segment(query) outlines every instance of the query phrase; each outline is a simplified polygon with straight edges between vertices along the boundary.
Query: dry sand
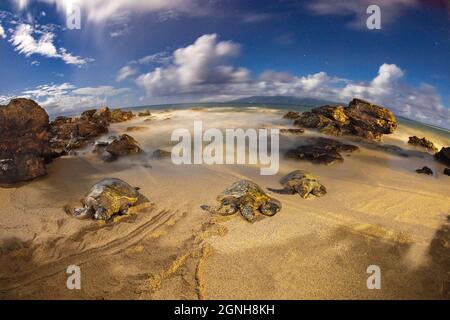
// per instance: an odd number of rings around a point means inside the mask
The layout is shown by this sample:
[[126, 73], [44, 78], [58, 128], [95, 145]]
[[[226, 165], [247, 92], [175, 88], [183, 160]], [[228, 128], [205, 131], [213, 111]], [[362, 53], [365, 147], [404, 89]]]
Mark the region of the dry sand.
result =
[[[0, 298], [92, 299], [372, 299], [442, 298], [441, 284], [450, 275], [449, 250], [437, 253], [432, 249], [438, 242], [436, 234], [449, 233], [447, 218], [450, 213], [450, 178], [441, 174], [444, 168], [425, 153], [420, 157], [400, 157], [394, 154], [362, 148], [339, 164], [324, 166], [281, 159], [279, 174], [274, 176], [261, 176], [257, 166], [233, 165], [216, 165], [174, 166], [170, 160], [149, 160], [144, 157], [132, 157], [113, 163], [103, 163], [87, 150], [78, 156], [60, 158], [50, 165], [48, 176], [23, 185], [0, 189]], [[201, 204], [214, 204], [216, 195], [236, 180], [251, 179], [263, 187], [278, 187], [279, 177], [297, 169], [309, 170], [328, 188], [328, 194], [321, 198], [302, 199], [298, 196], [271, 195], [282, 201], [283, 208], [277, 215], [249, 224], [239, 216], [223, 218], [209, 215], [200, 209]], [[112, 126], [114, 132], [125, 132], [129, 126], [149, 127], [132, 133], [148, 153], [159, 148], [170, 150], [170, 135], [173, 129], [183, 127], [191, 129], [193, 119], [202, 119], [208, 127], [228, 128], [237, 127], [289, 127], [290, 121], [280, 119], [283, 112], [276, 110], [249, 110], [237, 112], [229, 109], [197, 109], [155, 113], [151, 121], [141, 118]], [[94, 182], [107, 177], [118, 177], [137, 187], [154, 203], [150, 208], [112, 224], [104, 224], [88, 220], [80, 221], [66, 215], [62, 209], [66, 203], [76, 204]], [[445, 135], [436, 135], [413, 127], [401, 126], [396, 133], [386, 138], [386, 143], [395, 144], [407, 150], [417, 150], [405, 143], [408, 135], [415, 134], [434, 140], [439, 147], [450, 144]], [[66, 284], [68, 265], [80, 265], [82, 274], [82, 290], [67, 290]], [[382, 290], [367, 290], [368, 265], [379, 265], [382, 273]], [[297, 144], [302, 137], [281, 137], [281, 148]], [[434, 176], [418, 175], [414, 170], [425, 165], [437, 172]]]

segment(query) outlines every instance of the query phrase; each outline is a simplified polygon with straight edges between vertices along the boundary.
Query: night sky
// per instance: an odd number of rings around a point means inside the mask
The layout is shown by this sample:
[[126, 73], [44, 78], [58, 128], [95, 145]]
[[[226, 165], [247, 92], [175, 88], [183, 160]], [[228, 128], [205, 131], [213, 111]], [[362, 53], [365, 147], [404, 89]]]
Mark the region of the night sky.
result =
[[[353, 97], [364, 98], [392, 109], [399, 115], [450, 129], [450, 1], [390, 0], [243, 1], [159, 0], [2, 0], [0, 6], [0, 103], [5, 103], [12, 97], [23, 96], [35, 99], [52, 114], [76, 111], [105, 104], [112, 106], [130, 106], [167, 103], [225, 101], [252, 95], [282, 95], [323, 98], [346, 103]], [[66, 25], [66, 12], [69, 1], [81, 9], [81, 30], [69, 30]], [[368, 30], [366, 8], [373, 3], [381, 8], [381, 30]]]

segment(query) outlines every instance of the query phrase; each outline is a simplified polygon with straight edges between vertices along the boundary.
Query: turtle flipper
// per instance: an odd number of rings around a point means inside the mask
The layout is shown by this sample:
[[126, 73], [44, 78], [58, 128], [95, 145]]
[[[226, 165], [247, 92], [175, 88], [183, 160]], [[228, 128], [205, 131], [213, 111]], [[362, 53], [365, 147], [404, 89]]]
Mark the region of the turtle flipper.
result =
[[254, 208], [250, 205], [243, 205], [245, 206], [241, 206], [240, 211], [241, 215], [248, 221], [250, 222], [254, 222], [256, 218], [256, 213]]
[[69, 205], [65, 205], [64, 207], [64, 211], [69, 215], [76, 218], [81, 219], [85, 219], [91, 217], [90, 212], [88, 209], [88, 207], [78, 208], [73, 208], [73, 207]]
[[326, 187], [322, 185], [319, 185], [317, 186], [313, 189], [311, 193], [316, 196], [319, 197], [320, 197], [326, 194], [327, 192]]
[[262, 205], [261, 205], [259, 209], [261, 213], [267, 216], [273, 216], [281, 210], [281, 204], [278, 200], [274, 199], [268, 201]]
[[201, 208], [202, 209], [212, 214], [219, 214], [224, 216], [231, 215], [237, 212], [237, 210], [236, 206], [233, 205], [228, 203], [226, 203], [219, 206], [216, 206], [202, 205]]
[[310, 190], [307, 185], [303, 184], [299, 184], [294, 186], [295, 191], [304, 199], [307, 198], [310, 192]]

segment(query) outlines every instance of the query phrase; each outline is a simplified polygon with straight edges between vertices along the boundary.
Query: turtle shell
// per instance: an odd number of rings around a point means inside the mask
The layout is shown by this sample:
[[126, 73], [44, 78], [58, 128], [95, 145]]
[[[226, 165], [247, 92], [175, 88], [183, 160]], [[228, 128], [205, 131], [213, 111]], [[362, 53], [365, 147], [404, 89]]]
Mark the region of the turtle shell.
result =
[[84, 204], [95, 214], [101, 214], [101, 217], [95, 217], [98, 219], [103, 219], [108, 220], [112, 215], [123, 212], [138, 202], [140, 194], [136, 189], [120, 179], [111, 178], [102, 180], [92, 186], [91, 190], [89, 191], [84, 200]]

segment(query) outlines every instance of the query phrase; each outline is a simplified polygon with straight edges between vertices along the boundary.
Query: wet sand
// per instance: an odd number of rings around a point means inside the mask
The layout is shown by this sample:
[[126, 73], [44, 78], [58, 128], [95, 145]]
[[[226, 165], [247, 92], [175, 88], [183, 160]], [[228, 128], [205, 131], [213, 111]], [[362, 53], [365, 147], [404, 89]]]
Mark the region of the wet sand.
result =
[[[385, 143], [397, 145], [413, 155], [408, 157], [363, 147], [340, 163], [326, 166], [280, 159], [280, 172], [273, 176], [261, 176], [258, 166], [242, 165], [173, 165], [170, 159], [154, 160], [144, 156], [132, 157], [112, 163], [103, 163], [87, 150], [74, 157], [61, 158], [49, 165], [49, 176], [18, 186], [0, 189], [0, 298], [27, 299], [277, 299], [411, 299], [443, 298], [441, 285], [450, 275], [450, 253], [447, 217], [450, 213], [450, 178], [442, 174], [444, 166], [435, 162], [432, 156], [406, 143], [408, 135], [426, 136], [440, 147], [450, 145], [450, 139], [419, 128], [401, 125], [395, 134], [385, 138]], [[252, 179], [264, 188], [278, 188], [279, 177], [297, 169], [306, 170], [317, 176], [329, 191], [324, 197], [303, 199], [295, 195], [270, 195], [282, 201], [283, 208], [277, 215], [249, 224], [239, 216], [225, 217], [211, 216], [200, 209], [201, 204], [215, 204], [215, 196], [238, 179]], [[170, 133], [181, 126], [192, 130], [193, 120], [203, 119], [206, 127], [230, 128], [237, 127], [290, 127], [290, 121], [282, 119], [283, 110], [263, 110], [199, 109], [195, 110], [176, 110], [157, 113], [147, 122], [145, 117], [112, 126], [111, 134], [125, 132], [130, 126], [149, 127], [132, 133], [148, 154], [159, 148], [171, 150]], [[61, 208], [68, 203], [75, 205], [94, 182], [107, 177], [118, 177], [139, 188], [153, 203], [150, 208], [112, 224], [104, 224], [87, 220], [80, 221], [66, 215]], [[81, 290], [67, 290], [66, 285], [66, 267], [79, 264], [82, 274]], [[382, 273], [382, 290], [367, 290], [368, 265], [379, 265]], [[318, 134], [308, 131], [302, 136], [283, 136], [280, 140], [282, 150], [301, 143], [305, 137]], [[418, 175], [414, 170], [425, 165], [437, 173], [433, 176]]]

